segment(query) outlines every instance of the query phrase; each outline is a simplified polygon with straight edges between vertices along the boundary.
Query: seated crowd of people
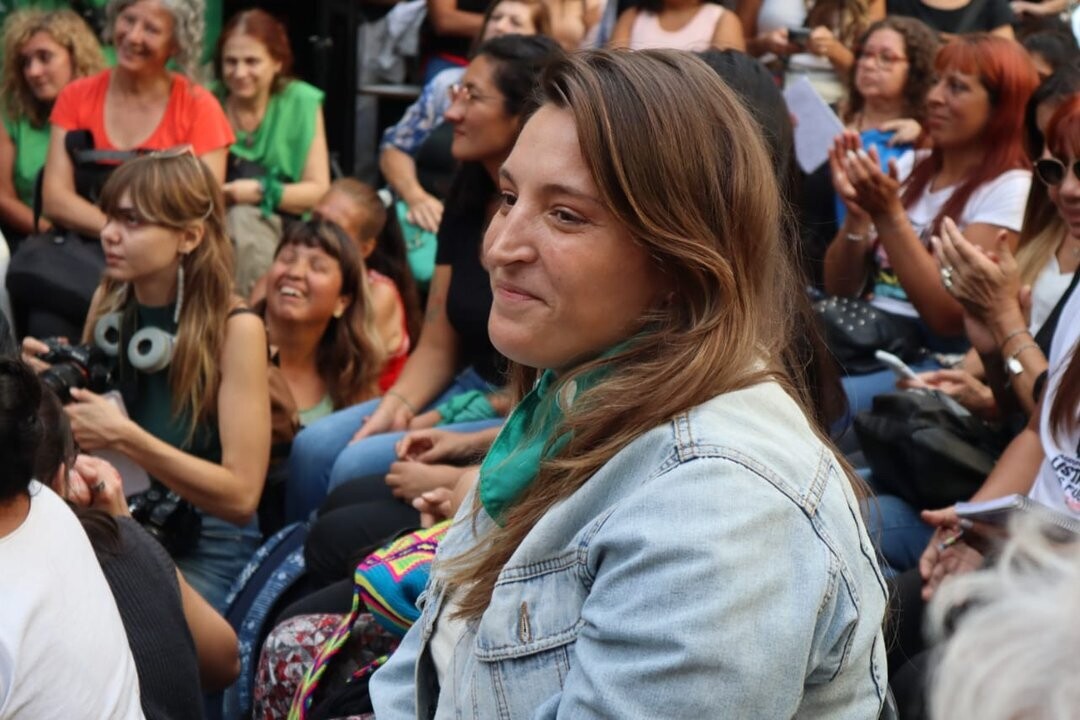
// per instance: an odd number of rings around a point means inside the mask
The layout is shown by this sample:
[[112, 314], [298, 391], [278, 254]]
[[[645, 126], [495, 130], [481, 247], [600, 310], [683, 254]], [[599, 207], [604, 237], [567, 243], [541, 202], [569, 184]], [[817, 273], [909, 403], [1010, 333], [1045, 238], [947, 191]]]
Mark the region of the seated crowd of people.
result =
[[[425, 0], [429, 42], [417, 99], [380, 139], [381, 188], [332, 174], [321, 90], [296, 76], [285, 20], [255, 8], [226, 19], [209, 54], [203, 0], [109, 0], [98, 33], [74, 9], [30, 2], [4, 19], [0, 106], [0, 460], [0, 718], [591, 718], [1064, 718], [1074, 714], [1065, 643], [1080, 556], [1080, 53], [1066, 1], [739, 0], [731, 6], [700, 0]], [[827, 151], [803, 146], [801, 108], [784, 93], [806, 82], [840, 128]], [[1001, 506], [1042, 520], [997, 521]]]

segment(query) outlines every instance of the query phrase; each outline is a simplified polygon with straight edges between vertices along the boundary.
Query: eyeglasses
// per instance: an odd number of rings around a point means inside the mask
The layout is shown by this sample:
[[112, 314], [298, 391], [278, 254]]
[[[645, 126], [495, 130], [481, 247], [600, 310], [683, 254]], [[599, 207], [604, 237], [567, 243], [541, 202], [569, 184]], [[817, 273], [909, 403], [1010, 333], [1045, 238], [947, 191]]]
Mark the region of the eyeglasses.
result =
[[449, 97], [452, 102], [464, 101], [465, 103], [482, 102], [490, 98], [491, 96], [482, 94], [477, 92], [474, 87], [460, 83], [454, 83], [448, 87], [448, 91]]
[[[1035, 172], [1039, 179], [1048, 186], [1056, 187], [1060, 185], [1065, 181], [1069, 167], [1064, 163], [1056, 158], [1043, 158], [1038, 160], [1034, 164]], [[1072, 171], [1075, 178], [1080, 182], [1080, 160], [1075, 160], [1071, 166]]]
[[863, 51], [858, 55], [858, 60], [867, 60], [871, 61], [880, 69], [886, 70], [901, 62], [907, 62], [907, 58], [887, 52], [874, 53]]

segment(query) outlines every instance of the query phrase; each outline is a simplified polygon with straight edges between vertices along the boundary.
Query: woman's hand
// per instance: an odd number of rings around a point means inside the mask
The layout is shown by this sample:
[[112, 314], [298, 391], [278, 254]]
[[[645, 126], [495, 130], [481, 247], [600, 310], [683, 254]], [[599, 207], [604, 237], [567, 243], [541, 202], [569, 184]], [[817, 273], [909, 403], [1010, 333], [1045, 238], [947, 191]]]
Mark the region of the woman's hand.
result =
[[811, 30], [807, 44], [807, 51], [817, 56], [828, 58], [834, 50], [834, 46], [838, 42], [833, 33], [827, 26], [817, 26]]
[[252, 205], [258, 205], [262, 200], [263, 195], [262, 186], [258, 180], [252, 179], [240, 179], [222, 184], [222, 189], [228, 204], [233, 205], [245, 204]]
[[460, 472], [452, 488], [445, 487], [432, 490], [424, 493], [412, 501], [412, 505], [421, 515], [421, 527], [430, 527], [438, 521], [454, 517], [468, 492], [476, 484], [478, 477], [478, 468], [472, 467]]
[[350, 444], [357, 442], [369, 436], [394, 431], [402, 431], [408, 429], [409, 423], [414, 416], [412, 409], [399, 397], [395, 394], [388, 392], [383, 398], [372, 415], [364, 419], [362, 425], [350, 440]]
[[441, 200], [423, 191], [422, 193], [406, 200], [408, 208], [406, 219], [426, 231], [437, 232], [443, 215], [444, 206]]
[[397, 442], [395, 449], [398, 459], [415, 461], [423, 463], [458, 463], [470, 460], [484, 451], [477, 445], [471, 434], [459, 433], [436, 429], [429, 429], [410, 432]]
[[69, 474], [69, 492], [68, 499], [80, 506], [98, 508], [116, 517], [130, 515], [123, 488], [122, 479], [118, 471], [107, 461], [90, 455], [80, 454]]
[[50, 367], [50, 364], [43, 361], [38, 357], [42, 354], [48, 352], [49, 348], [44, 342], [32, 337], [28, 336], [23, 339], [22, 344], [21, 359], [32, 368], [35, 373], [39, 374]]
[[759, 45], [764, 51], [783, 56], [798, 52], [799, 47], [789, 42], [788, 31], [786, 28], [779, 28], [772, 31], [760, 34], [757, 39]]
[[899, 174], [894, 159], [889, 159], [889, 173], [883, 172], [880, 167], [880, 159], [875, 148], [871, 147], [869, 152], [863, 149], [858, 135], [845, 130], [846, 142], [843, 157], [843, 169], [855, 195], [855, 201], [871, 218], [900, 216], [904, 214], [899, 192], [900, 186]]
[[887, 145], [891, 147], [914, 144], [922, 134], [922, 127], [919, 122], [911, 118], [901, 118], [882, 123], [879, 129], [885, 132], [894, 132], [893, 136], [888, 140]]
[[966, 371], [957, 369], [943, 369], [918, 374], [916, 380], [902, 380], [897, 385], [901, 387], [928, 387], [940, 390], [977, 415], [987, 418], [995, 416], [997, 412], [997, 406], [991, 389], [986, 385]]
[[385, 480], [393, 495], [411, 504], [413, 500], [428, 491], [443, 487], [451, 487], [461, 474], [461, 468], [448, 465], [432, 465], [410, 460], [393, 462]]
[[985, 322], [1008, 311], [1012, 314], [1017, 313], [1019, 307], [1020, 275], [1018, 265], [1009, 247], [1007, 232], [1002, 231], [998, 234], [994, 251], [988, 252], [968, 241], [951, 218], [945, 218], [941, 225], [941, 235], [931, 238], [933, 250], [944, 275], [948, 273], [949, 281], [946, 286], [950, 293], [960, 301], [966, 311]]
[[438, 410], [434, 409], [423, 413], [418, 414], [409, 421], [408, 426], [408, 430], [423, 430], [436, 427], [443, 419], [442, 415]]
[[919, 561], [918, 568], [924, 583], [922, 594], [924, 600], [929, 600], [941, 581], [950, 574], [955, 574], [975, 569], [979, 566], [970, 564], [976, 559], [971, 553], [979, 554], [958, 539], [962, 536], [963, 528], [953, 506], [938, 510], [926, 510], [921, 513], [922, 520], [936, 528]]
[[132, 421], [124, 415], [116, 403], [108, 398], [84, 389], [72, 388], [70, 391], [73, 402], [64, 407], [69, 418], [73, 435], [82, 449], [91, 451], [116, 446], [130, 429]]
[[842, 133], [835, 138], [833, 147], [829, 149], [829, 164], [831, 178], [835, 192], [844, 204], [850, 217], [862, 224], [869, 224], [870, 220], [869, 215], [858, 203], [858, 194], [846, 171], [846, 155], [848, 151], [858, 146], [858, 135], [853, 133]]

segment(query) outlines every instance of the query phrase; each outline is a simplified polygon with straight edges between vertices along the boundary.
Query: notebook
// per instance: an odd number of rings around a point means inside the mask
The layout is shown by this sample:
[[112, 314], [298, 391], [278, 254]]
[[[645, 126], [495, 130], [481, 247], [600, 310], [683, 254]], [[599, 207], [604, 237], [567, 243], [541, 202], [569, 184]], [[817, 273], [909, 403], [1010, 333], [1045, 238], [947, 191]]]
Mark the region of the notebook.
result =
[[983, 502], [960, 502], [955, 505], [955, 511], [959, 517], [996, 526], [1005, 526], [1014, 513], [1023, 513], [1037, 518], [1044, 523], [1080, 535], [1080, 519], [1049, 507], [1020, 494], [1014, 494]]

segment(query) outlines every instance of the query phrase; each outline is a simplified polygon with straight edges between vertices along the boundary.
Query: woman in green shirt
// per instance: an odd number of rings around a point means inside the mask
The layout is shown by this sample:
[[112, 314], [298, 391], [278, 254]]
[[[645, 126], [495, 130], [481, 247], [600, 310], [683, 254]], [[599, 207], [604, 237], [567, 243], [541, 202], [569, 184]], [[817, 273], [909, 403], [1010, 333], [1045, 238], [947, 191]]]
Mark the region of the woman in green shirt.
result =
[[[2, 120], [0, 124], [0, 221], [11, 236], [24, 236], [33, 232], [33, 199], [36, 180], [45, 162], [49, 141], [49, 113], [58, 94], [71, 80], [93, 74], [103, 69], [105, 63], [99, 43], [92, 30], [75, 12], [66, 9], [51, 11], [24, 9], [10, 14], [4, 23], [3, 38], [4, 53], [2, 74], [0, 78], [0, 95], [3, 99]], [[41, 220], [42, 229], [48, 226], [47, 220]]]
[[229, 169], [224, 189], [229, 205], [230, 233], [237, 244], [237, 290], [245, 296], [271, 263], [280, 234], [280, 215], [305, 215], [329, 189], [330, 179], [327, 145], [322, 110], [323, 91], [290, 77], [292, 54], [284, 26], [266, 12], [257, 9], [240, 12], [226, 24], [218, 44], [217, 71], [223, 84], [220, 97], [237, 139], [230, 149]]

